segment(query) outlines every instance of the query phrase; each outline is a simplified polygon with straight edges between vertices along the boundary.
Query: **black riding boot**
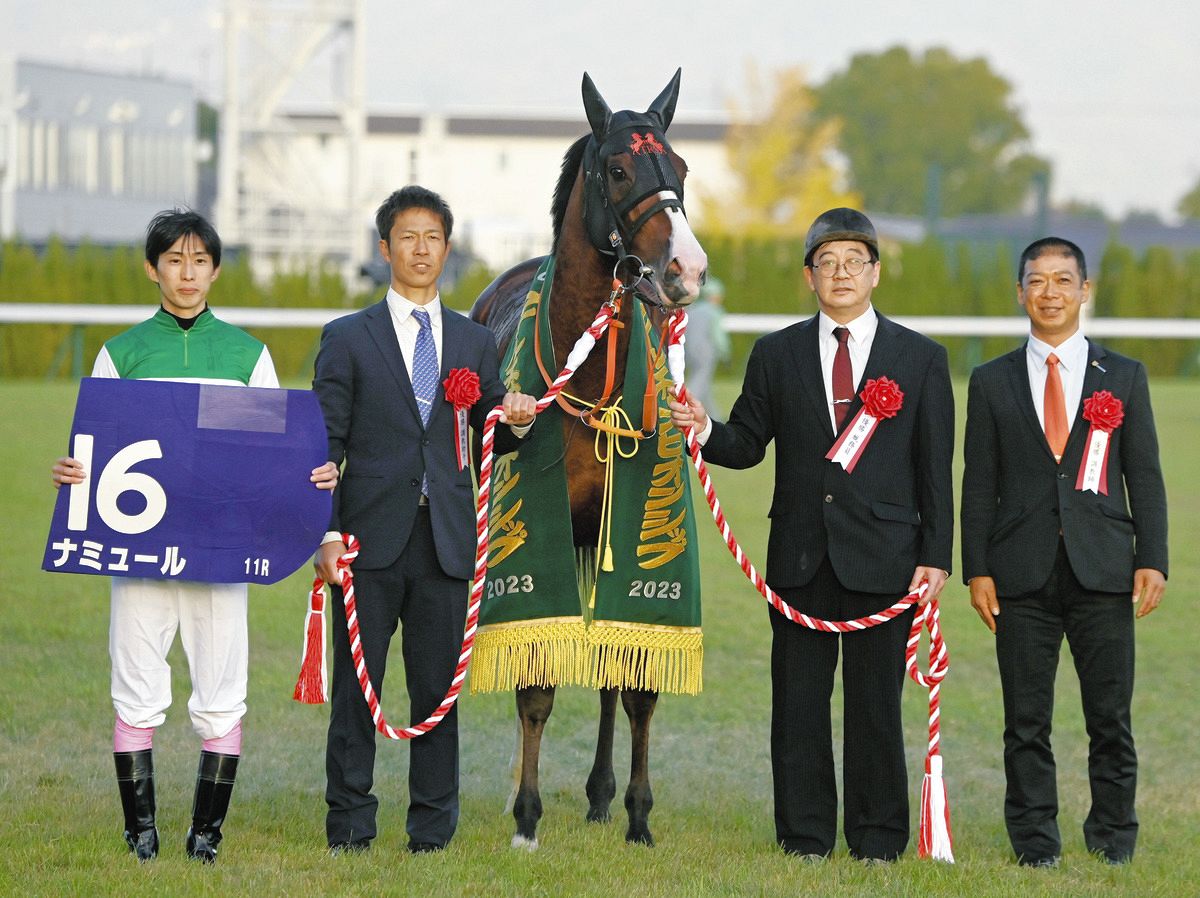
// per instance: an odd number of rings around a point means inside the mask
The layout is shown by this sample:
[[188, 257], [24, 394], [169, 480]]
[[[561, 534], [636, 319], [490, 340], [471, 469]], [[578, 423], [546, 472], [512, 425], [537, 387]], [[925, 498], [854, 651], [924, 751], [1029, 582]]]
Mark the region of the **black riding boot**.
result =
[[155, 802], [154, 773], [152, 750], [113, 753], [125, 825], [124, 837], [130, 849], [141, 863], [157, 857], [159, 843], [155, 820]]
[[215, 863], [217, 848], [222, 838], [221, 828], [226, 816], [240, 756], [201, 751], [192, 816], [192, 824], [187, 833], [186, 848], [188, 857], [198, 859], [206, 863]]

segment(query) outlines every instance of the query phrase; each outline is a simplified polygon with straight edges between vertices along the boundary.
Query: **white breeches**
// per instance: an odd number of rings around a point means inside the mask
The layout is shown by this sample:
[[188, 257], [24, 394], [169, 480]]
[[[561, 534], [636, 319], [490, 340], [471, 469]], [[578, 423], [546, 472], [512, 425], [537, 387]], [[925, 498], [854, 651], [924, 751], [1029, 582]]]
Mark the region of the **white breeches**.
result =
[[121, 578], [112, 579], [109, 652], [112, 664], [111, 690], [116, 713], [128, 724], [139, 728], [161, 726], [171, 702], [171, 671], [166, 657], [177, 631], [189, 666], [192, 688], [188, 709], [194, 730], [203, 740], [224, 737], [244, 715], [246, 708], [248, 653], [247, 614], [247, 585]]

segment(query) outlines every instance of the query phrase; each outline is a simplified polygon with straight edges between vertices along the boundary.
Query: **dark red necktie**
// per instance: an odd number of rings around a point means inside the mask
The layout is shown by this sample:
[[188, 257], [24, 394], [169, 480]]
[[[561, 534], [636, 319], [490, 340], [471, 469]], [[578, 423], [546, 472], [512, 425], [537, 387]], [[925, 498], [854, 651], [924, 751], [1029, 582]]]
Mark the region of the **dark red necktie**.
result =
[[835, 422], [835, 432], [840, 433], [849, 415], [850, 407], [853, 398], [854, 386], [848, 343], [850, 333], [847, 327], [837, 327], [832, 331], [839, 344], [833, 361], [832, 378], [832, 388]]

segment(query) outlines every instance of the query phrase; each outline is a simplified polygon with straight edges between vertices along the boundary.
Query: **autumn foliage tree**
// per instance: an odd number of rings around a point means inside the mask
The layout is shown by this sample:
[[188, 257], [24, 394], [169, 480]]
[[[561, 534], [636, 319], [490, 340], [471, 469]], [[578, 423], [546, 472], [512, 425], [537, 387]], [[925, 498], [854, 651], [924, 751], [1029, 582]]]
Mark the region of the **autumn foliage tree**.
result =
[[815, 217], [832, 206], [857, 205], [861, 197], [843, 187], [844, 177], [836, 165], [836, 145], [839, 123], [834, 117], [818, 121], [815, 115], [816, 100], [800, 68], [790, 68], [774, 73], [768, 85], [753, 69], [747, 74], [747, 103], [734, 109], [726, 143], [730, 167], [736, 177], [736, 189], [702, 197], [704, 229], [707, 233], [751, 237], [803, 235]]

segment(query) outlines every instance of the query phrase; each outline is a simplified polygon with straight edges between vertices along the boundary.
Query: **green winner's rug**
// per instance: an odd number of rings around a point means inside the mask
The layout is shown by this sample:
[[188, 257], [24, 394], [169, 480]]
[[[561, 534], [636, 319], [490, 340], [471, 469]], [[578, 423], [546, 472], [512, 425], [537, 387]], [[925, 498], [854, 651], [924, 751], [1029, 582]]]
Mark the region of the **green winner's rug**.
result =
[[[640, 421], [647, 378], [652, 378], [658, 405], [658, 430], [643, 440], [596, 431], [596, 455], [607, 463], [600, 546], [577, 554], [573, 543], [564, 456], [563, 411], [555, 404], [546, 409], [518, 452], [497, 459], [493, 471], [488, 569], [472, 666], [471, 691], [490, 692], [532, 685], [580, 685], [596, 688], [642, 688], [661, 692], [695, 694], [701, 690], [703, 653], [698, 553], [684, 436], [670, 424], [665, 354], [640, 302], [635, 301], [623, 396], [603, 411], [602, 419], [627, 428], [629, 420]], [[507, 388], [540, 396], [543, 382], [534, 353], [536, 327], [545, 369], [557, 373], [549, 322], [550, 289], [555, 261], [550, 256], [535, 277], [518, 326], [501, 366]]]

